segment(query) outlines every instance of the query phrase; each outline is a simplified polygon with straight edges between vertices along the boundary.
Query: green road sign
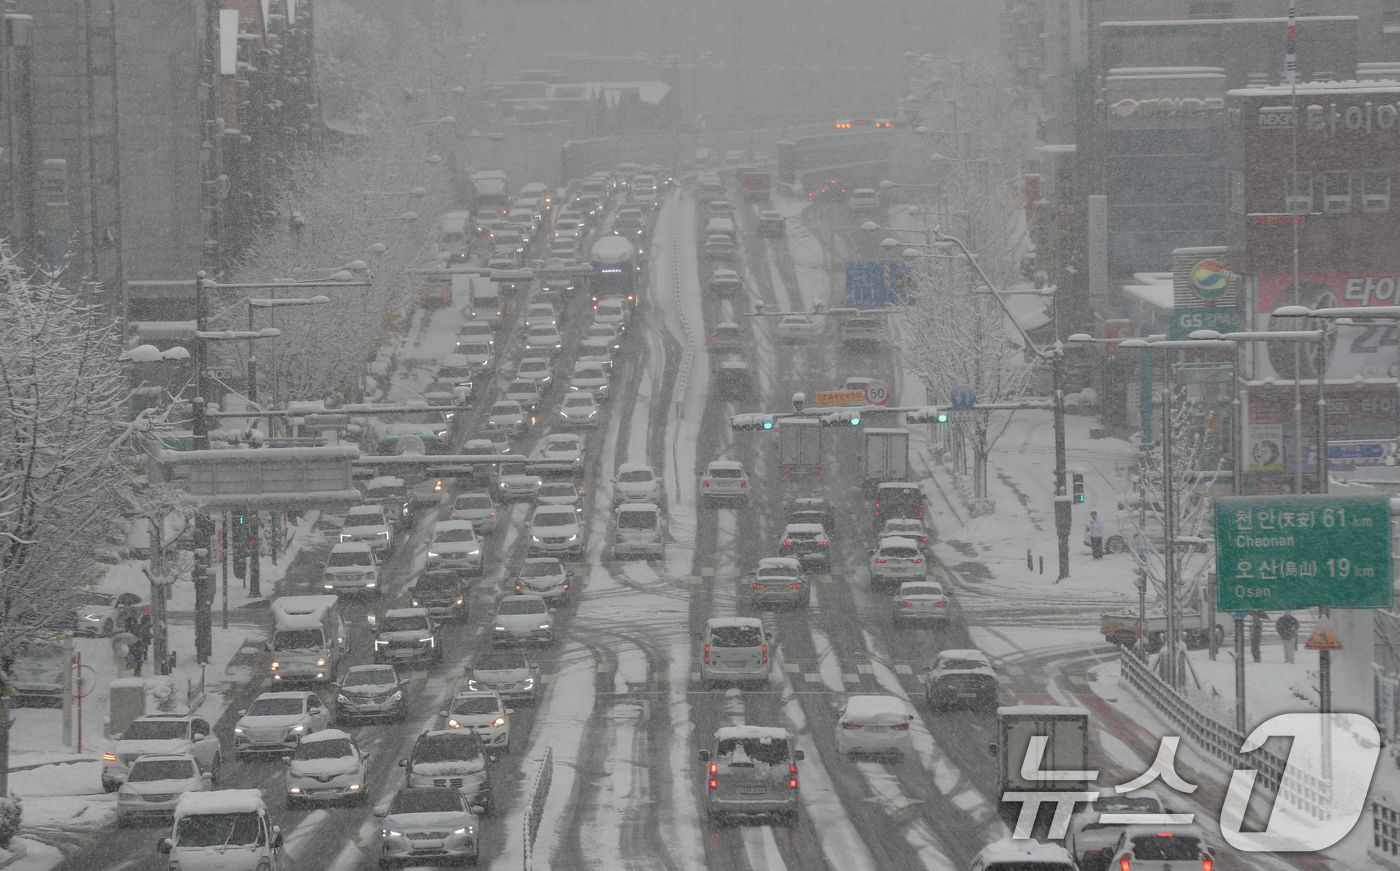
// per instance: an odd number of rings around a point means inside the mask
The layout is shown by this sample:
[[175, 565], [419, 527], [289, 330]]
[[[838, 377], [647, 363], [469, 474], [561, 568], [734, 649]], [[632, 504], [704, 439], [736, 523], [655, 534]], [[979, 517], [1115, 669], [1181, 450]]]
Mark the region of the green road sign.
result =
[[1392, 608], [1392, 549], [1389, 498], [1384, 496], [1349, 496], [1305, 495], [1293, 496], [1225, 497], [1214, 499], [1217, 563], [1217, 609], [1221, 611], [1289, 610], [1321, 605], [1340, 608]]
[[1168, 331], [1168, 338], [1175, 341], [1188, 339], [1191, 332], [1198, 330], [1209, 329], [1221, 332], [1229, 332], [1235, 330], [1236, 320], [1236, 310], [1234, 306], [1178, 308], [1173, 314]]

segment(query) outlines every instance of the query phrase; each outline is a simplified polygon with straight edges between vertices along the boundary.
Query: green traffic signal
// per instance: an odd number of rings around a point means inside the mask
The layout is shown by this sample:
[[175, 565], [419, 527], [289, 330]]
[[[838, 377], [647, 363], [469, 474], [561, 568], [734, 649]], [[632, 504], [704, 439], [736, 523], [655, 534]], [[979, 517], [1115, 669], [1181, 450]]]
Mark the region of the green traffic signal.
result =
[[774, 428], [774, 423], [773, 419], [769, 416], [765, 416], [762, 422], [762, 428], [765, 430], [770, 430]]
[[856, 414], [852, 414], [849, 419], [850, 426], [857, 426], [860, 424], [861, 418]]
[[937, 414], [937, 422], [941, 424], [948, 422], [949, 417], [947, 411], [939, 411]]

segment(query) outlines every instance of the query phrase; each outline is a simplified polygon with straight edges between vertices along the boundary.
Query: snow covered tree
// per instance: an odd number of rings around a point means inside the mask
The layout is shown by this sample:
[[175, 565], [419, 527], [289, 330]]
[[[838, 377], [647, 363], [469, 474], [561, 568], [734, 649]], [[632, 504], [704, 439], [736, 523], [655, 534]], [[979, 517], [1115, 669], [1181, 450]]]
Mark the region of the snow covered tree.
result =
[[[135, 427], [127, 421], [127, 386], [120, 363], [119, 327], [105, 306], [89, 301], [101, 297], [93, 286], [65, 289], [49, 275], [28, 273], [7, 246], [0, 245], [0, 430], [0, 658], [7, 662], [29, 639], [54, 635], [54, 627], [71, 620], [77, 595], [99, 578], [95, 552], [117, 528], [119, 506], [126, 503], [131, 478], [129, 444]], [[0, 797], [8, 793], [3, 775], [8, 753], [8, 730], [0, 727]], [[8, 718], [4, 697], [0, 695], [0, 717]]]
[[[955, 82], [938, 81], [930, 88], [955, 108], [956, 124], [925, 169], [920, 184], [932, 192], [929, 205], [918, 208], [919, 230], [933, 226], [963, 242], [990, 283], [999, 291], [1013, 290], [1022, 281], [1020, 261], [1030, 247], [1020, 195], [1024, 123], [1006, 108], [1005, 80], [997, 67], [970, 62], [963, 78]], [[980, 403], [1015, 401], [1026, 394], [1033, 372], [1020, 331], [1009, 321], [1001, 305], [985, 288], [980, 274], [955, 249], [917, 259], [913, 272], [914, 304], [900, 311], [901, 347], [905, 360], [925, 382], [931, 401], [945, 403], [955, 385], [971, 385]], [[958, 423], [974, 454], [973, 489], [976, 500], [987, 498], [987, 457], [1010, 421], [1010, 412], [980, 413], [972, 422]], [[934, 236], [926, 231], [920, 233], [926, 242]]]

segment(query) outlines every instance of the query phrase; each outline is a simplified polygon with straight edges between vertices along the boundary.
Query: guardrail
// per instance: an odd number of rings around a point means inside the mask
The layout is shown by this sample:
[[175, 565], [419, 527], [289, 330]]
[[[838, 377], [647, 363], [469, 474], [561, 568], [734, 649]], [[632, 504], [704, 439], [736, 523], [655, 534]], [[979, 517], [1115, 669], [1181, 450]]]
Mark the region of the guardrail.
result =
[[672, 292], [675, 300], [678, 317], [685, 335], [685, 346], [673, 395], [680, 397], [677, 402], [677, 418], [683, 417], [684, 400], [695, 353], [695, 344], [694, 335], [686, 316], [682, 293], [681, 271], [679, 263], [680, 257], [680, 238], [676, 217], [681, 196], [679, 191], [673, 191], [672, 196], [676, 206], [672, 211], [672, 230], [670, 243]]
[[523, 824], [523, 866], [526, 871], [533, 871], [533, 851], [545, 803], [547, 799], [552, 778], [553, 756], [551, 747], [547, 747], [540, 768], [536, 774], [530, 801], [526, 806]]
[[1196, 709], [1188, 700], [1154, 673], [1146, 664], [1130, 653], [1124, 652], [1120, 657], [1122, 676], [1137, 697], [1200, 751], [1227, 763], [1232, 770], [1257, 770], [1256, 784], [1296, 808], [1319, 820], [1330, 819], [1331, 783], [1287, 767], [1287, 758], [1262, 749], [1243, 754], [1239, 750], [1247, 736]]

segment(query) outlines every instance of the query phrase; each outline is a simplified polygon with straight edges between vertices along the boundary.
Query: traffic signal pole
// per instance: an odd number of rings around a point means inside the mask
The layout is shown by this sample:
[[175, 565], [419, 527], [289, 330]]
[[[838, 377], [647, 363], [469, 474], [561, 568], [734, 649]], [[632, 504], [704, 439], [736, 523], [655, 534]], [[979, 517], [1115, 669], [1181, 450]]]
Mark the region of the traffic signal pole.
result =
[[1058, 353], [1051, 357], [1053, 396], [1053, 411], [1055, 450], [1055, 516], [1058, 541], [1059, 571], [1057, 581], [1069, 578], [1069, 539], [1072, 523], [1072, 502], [1067, 487], [1065, 420], [1063, 380], [1063, 353]]

